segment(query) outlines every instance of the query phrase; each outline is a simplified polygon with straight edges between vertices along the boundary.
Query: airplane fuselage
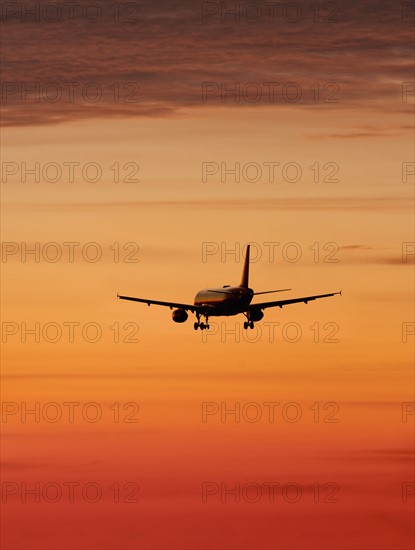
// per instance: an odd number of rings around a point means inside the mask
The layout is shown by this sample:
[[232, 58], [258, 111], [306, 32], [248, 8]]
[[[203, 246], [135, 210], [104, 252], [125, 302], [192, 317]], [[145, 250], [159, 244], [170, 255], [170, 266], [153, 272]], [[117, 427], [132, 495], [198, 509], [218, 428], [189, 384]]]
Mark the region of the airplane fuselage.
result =
[[239, 286], [225, 286], [220, 288], [204, 289], [200, 290], [195, 297], [194, 301], [194, 305], [205, 307], [209, 312], [209, 316], [229, 316], [236, 315], [245, 311], [247, 307], [250, 303], [253, 297], [254, 293], [252, 289]]
[[253, 289], [249, 288], [249, 271], [250, 245], [247, 244], [241, 281], [238, 286], [225, 285], [221, 287], [200, 290], [195, 296], [193, 305], [186, 303], [165, 301], [118, 295], [118, 298], [147, 304], [168, 307], [172, 310], [172, 318], [175, 323], [185, 323], [188, 318], [188, 311], [192, 312], [196, 317], [194, 324], [194, 330], [202, 330], [209, 329], [209, 316], [232, 316], [240, 314], [245, 315], [244, 329], [253, 329], [255, 323], [261, 320], [264, 316], [264, 309], [272, 307], [282, 307], [286, 305], [302, 302], [306, 304], [312, 300], [333, 296], [342, 292], [307, 296], [299, 298], [291, 298], [284, 300], [275, 300], [252, 304], [251, 303], [254, 296], [292, 290], [288, 288], [253, 293]]

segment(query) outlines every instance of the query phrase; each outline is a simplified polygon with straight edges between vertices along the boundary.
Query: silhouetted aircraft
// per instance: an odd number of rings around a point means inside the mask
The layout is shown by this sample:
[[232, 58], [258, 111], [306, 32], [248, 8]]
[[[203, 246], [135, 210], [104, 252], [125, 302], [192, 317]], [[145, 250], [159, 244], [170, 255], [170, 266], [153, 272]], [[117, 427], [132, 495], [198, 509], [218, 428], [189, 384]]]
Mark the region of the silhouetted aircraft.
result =
[[[286, 291], [292, 289], [284, 289], [260, 292], [255, 293], [248, 285], [249, 271], [250, 245], [247, 245], [246, 253], [241, 283], [237, 286], [224, 285], [224, 287], [200, 290], [195, 297], [193, 305], [161, 301], [117, 295], [119, 299], [127, 300], [144, 303], [169, 307], [171, 309], [175, 308], [172, 314], [173, 321], [177, 323], [184, 323], [188, 318], [188, 310], [196, 315], [197, 320], [194, 324], [194, 329], [209, 329], [209, 316], [233, 316], [241, 313], [245, 315], [244, 329], [254, 328], [254, 322], [260, 321], [264, 315], [263, 310], [272, 307], [282, 307], [286, 305], [302, 302], [306, 304], [310, 301], [321, 298], [330, 297], [341, 293], [339, 292], [282, 300], [251, 304], [252, 296], [263, 294]], [[203, 317], [205, 322], [199, 321]]]

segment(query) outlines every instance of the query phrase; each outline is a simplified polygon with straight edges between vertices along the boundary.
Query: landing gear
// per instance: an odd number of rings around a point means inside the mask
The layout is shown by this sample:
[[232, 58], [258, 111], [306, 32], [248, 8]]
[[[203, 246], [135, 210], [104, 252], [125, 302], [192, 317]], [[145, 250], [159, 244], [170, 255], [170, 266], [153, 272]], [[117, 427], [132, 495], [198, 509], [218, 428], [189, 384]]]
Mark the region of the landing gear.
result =
[[201, 322], [202, 323], [196, 323], [195, 321], [194, 325], [194, 329], [197, 330], [199, 327], [202, 330], [208, 329], [210, 328], [209, 324]]
[[247, 318], [248, 320], [244, 322], [244, 329], [247, 330], [248, 328], [253, 329], [254, 327], [254, 322], [250, 320], [249, 319], [248, 315]]
[[209, 329], [210, 327], [208, 323], [208, 317], [206, 314], [205, 319], [206, 323], [202, 322], [200, 322], [200, 315], [197, 315], [197, 322], [194, 323], [194, 330], [196, 330], [199, 328], [202, 330]]

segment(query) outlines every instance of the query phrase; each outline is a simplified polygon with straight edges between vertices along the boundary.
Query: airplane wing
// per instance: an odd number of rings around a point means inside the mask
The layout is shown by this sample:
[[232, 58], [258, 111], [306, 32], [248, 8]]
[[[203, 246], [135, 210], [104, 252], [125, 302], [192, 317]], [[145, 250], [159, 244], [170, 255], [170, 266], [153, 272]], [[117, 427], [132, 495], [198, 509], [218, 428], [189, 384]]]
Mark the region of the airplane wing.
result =
[[139, 298], [119, 295], [116, 296], [120, 299], [138, 302], [142, 303], [146, 303], [148, 306], [153, 305], [165, 306], [171, 309], [178, 308], [190, 311], [194, 313], [198, 312], [202, 313], [204, 311], [202, 307], [194, 305], [178, 303], [159, 301], [148, 299]]
[[339, 294], [341, 295], [341, 291], [339, 292], [331, 293], [320, 295], [309, 296], [305, 297], [282, 300], [253, 304], [249, 305], [246, 310], [247, 312], [252, 311], [258, 309], [263, 309], [273, 307], [278, 307], [282, 308], [283, 306], [296, 303], [300, 303], [302, 302], [306, 304], [310, 301], [322, 298], [329, 297]]

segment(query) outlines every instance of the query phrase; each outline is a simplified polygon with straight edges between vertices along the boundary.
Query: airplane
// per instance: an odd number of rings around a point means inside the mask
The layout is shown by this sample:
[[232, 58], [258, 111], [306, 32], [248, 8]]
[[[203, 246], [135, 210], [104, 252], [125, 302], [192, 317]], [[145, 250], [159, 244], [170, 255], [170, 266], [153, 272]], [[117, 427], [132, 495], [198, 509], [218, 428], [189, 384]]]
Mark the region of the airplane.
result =
[[[145, 303], [149, 306], [154, 305], [165, 306], [173, 309], [172, 316], [173, 321], [177, 323], [185, 323], [188, 318], [188, 311], [196, 315], [197, 320], [194, 324], [194, 329], [209, 330], [209, 317], [218, 316], [233, 316], [239, 314], [245, 315], [244, 329], [254, 329], [254, 322], [260, 321], [264, 315], [263, 310], [272, 307], [283, 307], [287, 305], [302, 302], [306, 304], [310, 301], [342, 294], [342, 291], [332, 293], [281, 300], [251, 304], [252, 298], [257, 295], [287, 291], [292, 289], [283, 289], [259, 292], [255, 292], [249, 286], [249, 274], [250, 246], [248, 243], [246, 251], [241, 283], [237, 286], [225, 285], [219, 288], [211, 288], [200, 290], [195, 296], [193, 305], [173, 302], [169, 302], [126, 296], [116, 294], [119, 299]], [[200, 318], [204, 318], [205, 322], [201, 322]]]

